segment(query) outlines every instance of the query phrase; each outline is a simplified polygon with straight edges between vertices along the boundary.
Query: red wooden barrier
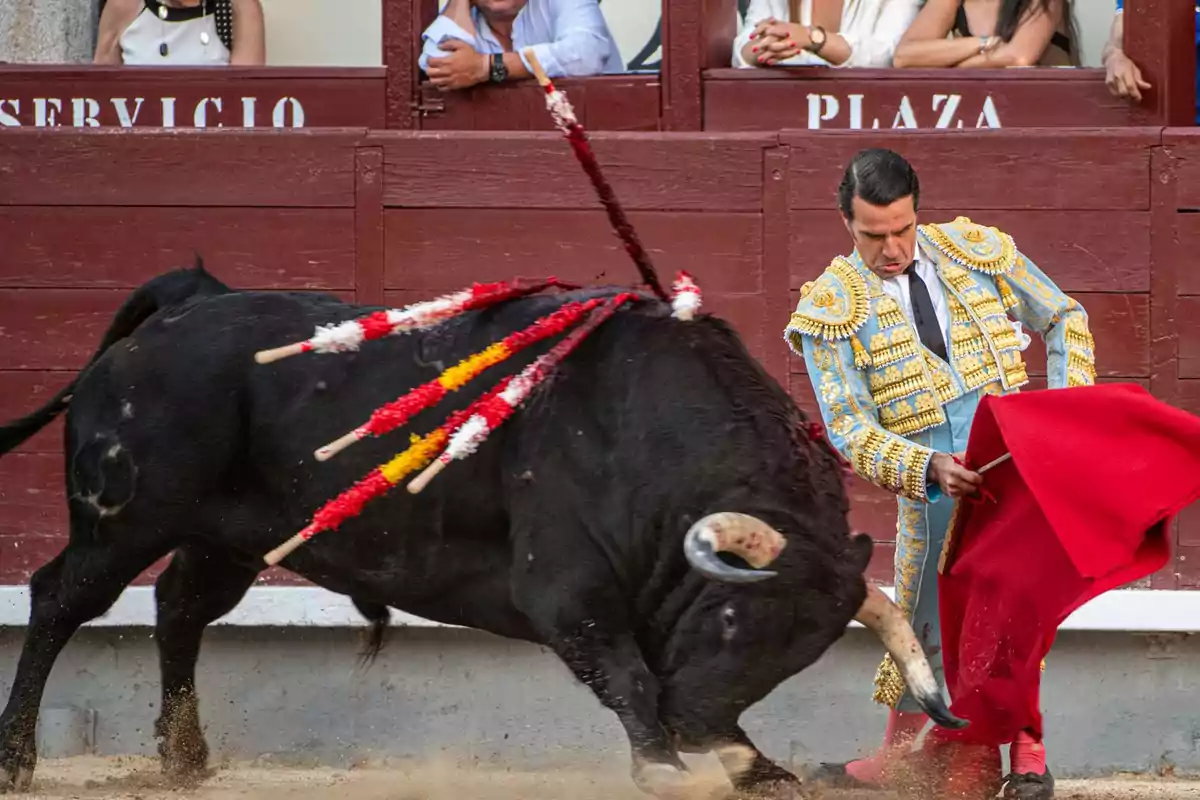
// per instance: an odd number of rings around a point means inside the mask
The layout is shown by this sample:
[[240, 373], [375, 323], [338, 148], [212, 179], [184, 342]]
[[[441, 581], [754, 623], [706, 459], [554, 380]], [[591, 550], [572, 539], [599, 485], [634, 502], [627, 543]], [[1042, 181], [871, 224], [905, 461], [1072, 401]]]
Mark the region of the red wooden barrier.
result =
[[[1191, 123], [1194, 51], [1184, 39], [1191, 29], [1190, 8], [1172, 7], [1168, 0], [1142, 0], [1126, 11], [1127, 51], [1159, 84], [1145, 104], [1136, 106], [1109, 96], [1100, 69], [932, 70], [731, 69], [732, 42], [737, 32], [737, 0], [673, 0], [662, 5], [663, 62], [662, 74], [578, 79], [565, 83], [589, 130], [742, 131], [776, 131], [786, 128], [889, 128], [1101, 127]], [[549, 123], [523, 83], [444, 94], [421, 82], [415, 62], [420, 51], [419, 34], [436, 13], [437, 3], [430, 0], [407, 0], [385, 5], [385, 51], [388, 64], [388, 126], [392, 128], [438, 130], [547, 130]]]
[[319, 69], [222, 67], [218, 68], [185, 68], [69, 67], [45, 65], [0, 65], [0, 127], [154, 127], [241, 128], [384, 127], [385, 71], [381, 68]]
[[[662, 25], [664, 61], [661, 75], [599, 76], [562, 82], [589, 130], [672, 131], [775, 131], [787, 127], [871, 129], [875, 128], [1084, 127], [1191, 124], [1194, 102], [1194, 47], [1190, 45], [1191, 8], [1161, 0], [1144, 0], [1126, 11], [1127, 49], [1156, 87], [1140, 107], [1109, 97], [1099, 70], [1047, 69], [1011, 70], [736, 70], [728, 68], [737, 25], [736, 0], [677, 0], [664, 6]], [[526, 82], [444, 94], [422, 82], [416, 64], [420, 32], [436, 12], [436, 1], [405, 0], [383, 4], [384, 69], [207, 68], [0, 66], [0, 126], [53, 127], [363, 127], [408, 130], [548, 130], [539, 92]]]
[[[360, 258], [368, 252], [356, 238], [356, 202], [366, 180], [356, 156], [365, 131], [310, 131], [281, 134], [271, 131], [87, 132], [12, 130], [0, 137], [0, 207], [0, 227], [5, 245], [0, 254], [0, 418], [9, 419], [28, 412], [51, 395], [86, 361], [129, 289], [167, 268], [190, 265], [197, 250], [219, 276], [239, 287], [321, 289], [354, 299]], [[0, 584], [20, 583], [62, 547], [66, 529], [60, 421], [0, 461]]]
[[[528, 81], [496, 86], [486, 85], [459, 92], [442, 92], [428, 82], [419, 85], [416, 109], [420, 128], [424, 130], [555, 130], [545, 105], [545, 95]], [[624, 131], [656, 131], [660, 129], [660, 76], [631, 74], [555, 80], [556, 86], [566, 92], [580, 122], [589, 130]]]
[[[609, 227], [591, 187], [561, 137], [549, 134], [463, 134], [452, 136], [376, 134], [370, 141], [383, 144], [385, 168], [384, 215], [388, 258], [385, 286], [393, 300], [449, 290], [486, 275], [557, 275], [567, 280], [629, 283], [637, 277]], [[780, 352], [769, 344], [778, 338], [777, 323], [783, 307], [769, 308], [767, 300], [784, 301], [782, 293], [763, 294], [766, 284], [761, 267], [764, 151], [775, 143], [775, 136], [715, 137], [701, 133], [667, 137], [604, 133], [594, 136], [594, 148], [625, 207], [640, 226], [640, 236], [666, 276], [683, 267], [692, 271], [705, 291], [706, 302], [728, 313], [779, 378], [787, 376]], [[450, 162], [477, 164], [468, 188], [456, 181], [437, 180]]]
[[1111, 96], [1104, 84], [1104, 71], [1087, 69], [974, 70], [887, 70], [861, 69], [837, 71], [826, 69], [753, 70], [725, 68], [707, 70], [704, 75], [704, 129], [711, 131], [767, 130], [802, 127], [810, 129], [950, 129], [1037, 127], [1112, 127], [1151, 124], [1152, 113]]
[[[574, 281], [630, 283], [636, 278], [576, 161], [558, 134], [321, 131], [69, 132], [10, 131], [0, 138], [0, 231], [7, 246], [0, 251], [0, 417], [11, 419], [38, 406], [84, 362], [127, 291], [155, 273], [190, 262], [197, 249], [217, 275], [239, 287], [320, 289], [365, 302], [405, 303], [483, 278], [555, 274]], [[1200, 223], [1200, 135], [1170, 133], [1164, 150], [1158, 130], [887, 133], [869, 139], [907, 154], [922, 175], [922, 219], [947, 219], [961, 213], [1014, 234], [1019, 245], [1091, 311], [1103, 378], [1142, 382], [1158, 395], [1200, 414], [1200, 338], [1185, 324], [1200, 311], [1200, 282], [1179, 247]], [[706, 307], [731, 319], [753, 351], [804, 407], [814, 407], [801, 360], [789, 355], [780, 335], [799, 287], [849, 245], [834, 209], [834, 190], [848, 156], [867, 142], [856, 133], [832, 131], [776, 135], [595, 133], [594, 150], [662, 271], [689, 268], [705, 290]], [[20, 583], [62, 544], [66, 517], [62, 492], [60, 423], [0, 462], [0, 583]], [[883, 541], [874, 569], [886, 577], [894, 522], [892, 498], [860, 483], [854, 492], [853, 522]], [[1180, 525], [1180, 561], [1155, 579], [1161, 588], [1200, 587], [1200, 514], [1190, 510]], [[1037, 340], [1029, 354], [1034, 375], [1045, 371]], [[447, 165], [476, 165], [465, 183]]]
[[[664, 73], [664, 96], [686, 97], [687, 119], [678, 118], [673, 129], [770, 130], [793, 127], [854, 128], [892, 127], [926, 128], [949, 127], [983, 127], [988, 98], [1003, 127], [1086, 127], [1160, 125], [1191, 125], [1194, 118], [1195, 58], [1193, 4], [1176, 0], [1138, 0], [1125, 12], [1125, 50], [1155, 87], [1140, 107], [1111, 98], [1103, 84], [1103, 71], [1094, 69], [923, 70], [731, 69], [732, 44], [737, 32], [737, 0], [672, 0], [670, 17], [664, 17], [664, 33], [680, 40], [668, 55], [676, 61]], [[937, 124], [955, 96], [959, 98], [956, 117]], [[907, 96], [912, 114], [901, 102]], [[699, 72], [703, 80], [691, 80]]]
[[[1196, 322], [1200, 313], [1200, 273], [1195, 264], [1194, 252], [1200, 225], [1200, 129], [1169, 129], [1164, 136], [1164, 151], [1158, 154], [1152, 179], [1156, 181], [1154, 212], [1154, 245], [1155, 270], [1152, 293], [1152, 316], [1159, 328], [1172, 334], [1153, 341], [1151, 389], [1156, 395], [1192, 413], [1200, 414], [1200, 371], [1197, 356], [1200, 351], [1200, 335]], [[1200, 589], [1200, 508], [1200, 504], [1185, 511], [1178, 526], [1177, 557], [1178, 588]]]
[[[1191, 124], [1194, 114], [1195, 57], [1191, 4], [1166, 0], [1141, 0], [1126, 11], [1126, 49], [1154, 86], [1143, 105], [1135, 107], [1109, 97], [1099, 70], [733, 70], [728, 68], [737, 27], [737, 0], [673, 0], [662, 8], [662, 75], [601, 76], [564, 82], [589, 130], [772, 131], [791, 127], [868, 129], [872, 128], [1079, 127]], [[60, 67], [0, 65], [0, 126], [327, 127], [385, 127], [398, 130], [544, 130], [548, 124], [529, 82], [445, 95], [421, 83], [417, 62], [421, 32], [437, 12], [438, 0], [401, 0], [382, 4], [384, 68], [369, 69]]]

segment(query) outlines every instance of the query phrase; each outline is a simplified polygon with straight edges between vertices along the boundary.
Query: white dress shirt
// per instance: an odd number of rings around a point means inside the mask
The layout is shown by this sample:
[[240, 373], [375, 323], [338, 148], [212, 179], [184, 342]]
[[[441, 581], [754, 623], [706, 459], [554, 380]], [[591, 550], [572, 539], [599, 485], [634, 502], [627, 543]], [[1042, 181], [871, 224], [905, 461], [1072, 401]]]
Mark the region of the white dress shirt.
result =
[[[884, 68], [891, 67], [893, 54], [898, 43], [919, 12], [923, 0], [843, 0], [843, 9], [838, 32], [851, 48], [851, 54], [843, 64], [832, 65], [822, 57], [805, 51], [778, 64], [793, 66], [827, 66]], [[741, 30], [734, 41], [732, 62], [734, 67], [755, 67], [743, 59], [741, 53], [756, 25], [769, 17], [790, 22], [789, 0], [751, 0]], [[799, 11], [802, 25], [811, 25], [813, 0], [801, 0]]]
[[[934, 264], [918, 247], [914, 270], [926, 285], [933, 305], [938, 324], [945, 342], [949, 343], [949, 310], [944, 288], [938, 275]], [[910, 321], [915, 324], [910, 291], [910, 280], [907, 274], [902, 273], [898, 276], [882, 280], [883, 290], [899, 304]]]
[[[947, 353], [951, 353], [950, 316], [945, 288], [939, 276], [934, 262], [918, 246], [914, 270], [926, 285], [942, 335], [947, 347]], [[881, 281], [884, 291], [900, 305], [909, 321], [915, 323], [912, 306], [909, 275], [903, 274]], [[1027, 349], [1031, 342], [1031, 337], [1023, 331], [1021, 323], [1010, 318], [1022, 350]]]
[[[597, 0], [529, 0], [515, 18], [512, 33], [512, 44], [526, 68], [531, 69], [522, 50], [530, 48], [549, 77], [573, 77], [625, 72], [624, 64], [616, 43], [601, 13]], [[418, 62], [422, 71], [427, 71], [429, 58], [449, 55], [438, 47], [438, 41], [447, 36], [468, 42], [478, 51], [485, 54], [504, 53], [503, 47], [476, 7], [471, 6], [471, 15], [478, 35], [472, 36], [447, 17], [441, 14], [422, 34], [423, 48]]]

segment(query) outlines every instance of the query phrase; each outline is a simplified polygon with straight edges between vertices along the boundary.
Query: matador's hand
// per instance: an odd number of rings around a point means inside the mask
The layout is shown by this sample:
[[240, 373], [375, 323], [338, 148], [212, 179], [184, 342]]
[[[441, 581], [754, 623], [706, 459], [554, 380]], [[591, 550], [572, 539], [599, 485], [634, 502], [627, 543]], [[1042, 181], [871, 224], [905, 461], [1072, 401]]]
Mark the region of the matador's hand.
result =
[[984, 480], [980, 474], [963, 466], [955, 461], [954, 457], [945, 453], [935, 453], [930, 462], [929, 471], [929, 476], [938, 483], [944, 493], [952, 497], [958, 497], [975, 493]]

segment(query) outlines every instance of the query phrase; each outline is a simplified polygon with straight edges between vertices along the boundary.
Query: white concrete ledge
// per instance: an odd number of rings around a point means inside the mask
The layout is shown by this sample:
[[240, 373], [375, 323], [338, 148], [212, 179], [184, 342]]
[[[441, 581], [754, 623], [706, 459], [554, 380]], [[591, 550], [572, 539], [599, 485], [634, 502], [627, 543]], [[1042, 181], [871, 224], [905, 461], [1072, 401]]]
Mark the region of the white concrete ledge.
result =
[[[1066, 620], [1060, 630], [1144, 632], [1200, 632], [1200, 591], [1118, 590], [1105, 594], [1086, 605]], [[364, 626], [365, 622], [348, 598], [316, 587], [260, 587], [252, 588], [237, 609], [217, 621], [215, 625], [245, 627], [302, 627], [335, 628]], [[92, 627], [153, 627], [155, 618], [154, 591], [152, 587], [128, 588], [106, 615], [88, 624]], [[0, 627], [25, 626], [28, 620], [29, 608], [28, 588], [21, 586], [0, 586]], [[445, 625], [393, 610], [393, 625], [417, 627], [458, 627]], [[894, 597], [893, 589], [887, 586], [883, 591]]]

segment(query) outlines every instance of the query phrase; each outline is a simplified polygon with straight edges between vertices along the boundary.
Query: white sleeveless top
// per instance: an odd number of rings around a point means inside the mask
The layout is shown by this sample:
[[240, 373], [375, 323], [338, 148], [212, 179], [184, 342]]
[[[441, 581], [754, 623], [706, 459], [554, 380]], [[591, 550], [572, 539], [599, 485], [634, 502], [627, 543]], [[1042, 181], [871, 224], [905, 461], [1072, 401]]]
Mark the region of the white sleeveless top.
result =
[[[215, 15], [210, 1], [208, 14], [201, 15], [202, 8], [167, 8], [152, 0], [145, 0], [145, 6], [119, 38], [123, 63], [129, 65], [226, 65], [230, 63], [231, 54], [218, 35]], [[160, 8], [167, 10], [167, 20], [161, 17]], [[161, 51], [165, 43], [166, 55]]]

